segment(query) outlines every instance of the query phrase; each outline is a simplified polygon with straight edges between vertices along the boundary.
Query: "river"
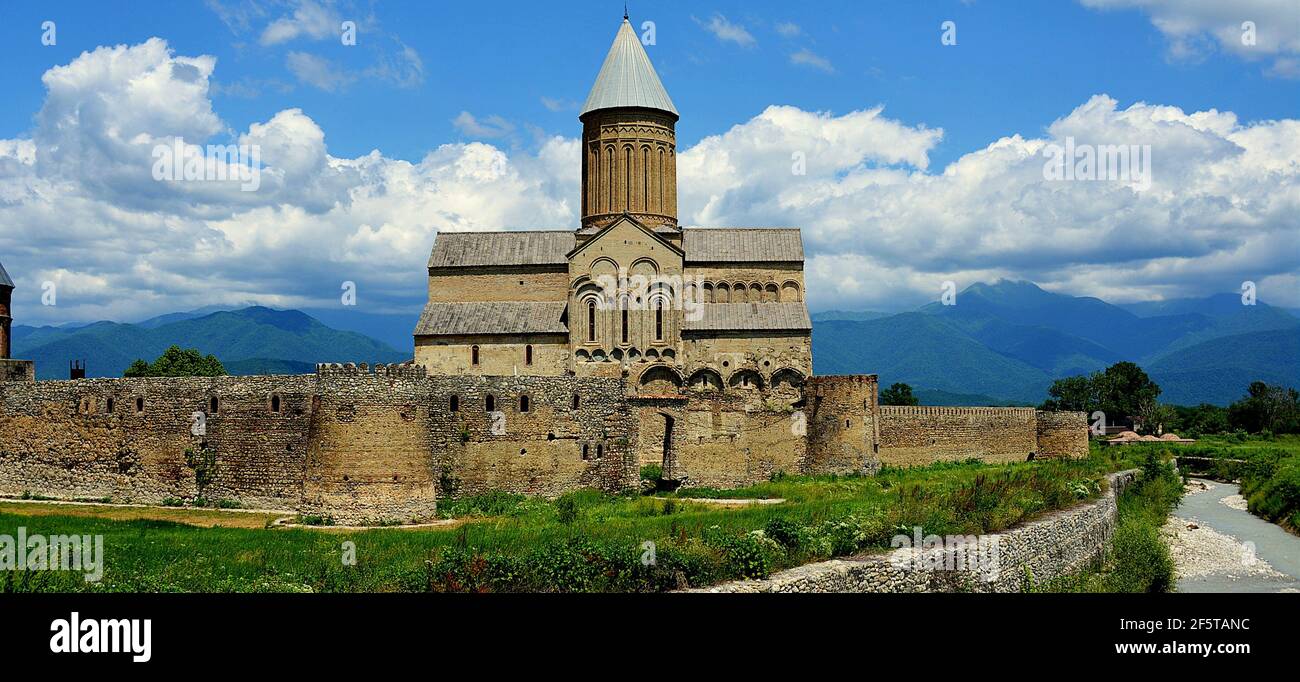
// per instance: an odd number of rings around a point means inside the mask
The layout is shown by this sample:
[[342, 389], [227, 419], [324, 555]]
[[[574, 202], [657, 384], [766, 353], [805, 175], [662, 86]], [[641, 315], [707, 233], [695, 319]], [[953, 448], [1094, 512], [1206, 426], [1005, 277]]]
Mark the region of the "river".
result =
[[1192, 479], [1180, 506], [1174, 511], [1162, 532], [1167, 536], [1179, 576], [1177, 586], [1178, 592], [1300, 592], [1300, 538], [1248, 512], [1236, 484]]

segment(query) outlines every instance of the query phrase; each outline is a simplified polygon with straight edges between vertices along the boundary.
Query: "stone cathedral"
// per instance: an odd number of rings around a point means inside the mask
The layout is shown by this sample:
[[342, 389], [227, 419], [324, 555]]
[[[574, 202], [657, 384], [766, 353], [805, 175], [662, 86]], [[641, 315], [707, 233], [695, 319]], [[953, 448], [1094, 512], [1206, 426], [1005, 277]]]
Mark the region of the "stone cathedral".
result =
[[583, 127], [581, 218], [579, 226], [563, 230], [444, 233], [437, 236], [428, 265], [430, 298], [415, 332], [415, 361], [434, 374], [625, 376], [634, 392], [645, 395], [676, 394], [681, 387], [796, 390], [811, 373], [810, 322], [804, 301], [803, 250], [798, 228], [683, 228], [678, 222], [675, 125], [680, 116], [626, 17], [617, 33], [579, 117]]
[[582, 487], [618, 492], [638, 489], [643, 465], [658, 465], [663, 479], [687, 486], [736, 487], [788, 474], [871, 474], [882, 465], [905, 466], [975, 458], [996, 462], [1087, 455], [1087, 426], [1083, 413], [1045, 412], [1024, 408], [880, 406], [876, 375], [813, 376], [800, 232], [793, 228], [683, 228], [678, 223], [675, 128], [678, 113], [625, 16], [580, 116], [583, 127], [581, 220], [564, 230], [440, 233], [428, 261], [428, 300], [414, 332], [414, 359], [402, 364], [320, 362], [313, 375], [111, 378], [36, 381], [32, 361], [9, 359], [13, 282], [0, 265], [0, 497], [34, 494], [53, 499], [91, 498], [151, 504], [175, 500], [228, 500], [239, 506], [326, 515], [343, 523], [417, 522], [435, 516], [438, 499], [500, 491], [553, 497]]

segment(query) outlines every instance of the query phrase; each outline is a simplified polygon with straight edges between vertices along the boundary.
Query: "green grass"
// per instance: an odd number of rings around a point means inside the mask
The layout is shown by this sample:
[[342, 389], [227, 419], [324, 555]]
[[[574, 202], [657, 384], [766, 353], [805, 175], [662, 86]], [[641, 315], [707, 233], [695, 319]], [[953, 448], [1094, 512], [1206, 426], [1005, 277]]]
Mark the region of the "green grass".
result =
[[1154, 443], [1126, 445], [1136, 456], [1148, 452], [1167, 452], [1178, 456], [1208, 458], [1208, 462], [1185, 460], [1183, 464], [1185, 470], [1220, 480], [1241, 480], [1241, 495], [1246, 498], [1251, 512], [1295, 532], [1300, 529], [1300, 435], [1289, 434], [1272, 436], [1225, 435], [1205, 437], [1194, 444], [1178, 446], [1162, 445]]
[[1109, 550], [1098, 564], [1078, 573], [1029, 588], [1037, 592], [1106, 592], [1139, 593], [1174, 591], [1176, 583], [1175, 566], [1166, 543], [1160, 535], [1160, 529], [1183, 495], [1183, 483], [1159, 452], [1151, 451], [1144, 458], [1142, 475], [1119, 496], [1117, 525]]
[[[114, 520], [95, 516], [18, 514], [0, 510], [0, 533], [15, 534], [17, 526], [26, 526], [29, 534], [104, 534], [106, 571], [100, 583], [85, 583], [79, 574], [56, 572], [0, 573], [0, 591], [90, 591], [145, 592], [198, 591], [658, 591], [705, 585], [742, 577], [759, 578], [778, 570], [831, 557], [887, 548], [892, 535], [920, 526], [929, 535], [988, 533], [1095, 496], [1106, 473], [1133, 465], [1123, 452], [1107, 451], [1076, 461], [990, 465], [958, 463], [911, 469], [886, 469], [875, 477], [785, 477], [726, 494], [737, 497], [781, 497], [787, 503], [727, 508], [696, 502], [681, 493], [662, 497], [612, 496], [589, 490], [574, 492], [554, 501], [499, 494], [439, 502], [443, 513], [469, 521], [453, 528], [351, 530], [204, 528], [158, 520]], [[344, 547], [355, 542], [356, 565], [343, 565]], [[186, 509], [167, 509], [168, 514], [200, 513]], [[237, 513], [208, 510], [209, 515]]]

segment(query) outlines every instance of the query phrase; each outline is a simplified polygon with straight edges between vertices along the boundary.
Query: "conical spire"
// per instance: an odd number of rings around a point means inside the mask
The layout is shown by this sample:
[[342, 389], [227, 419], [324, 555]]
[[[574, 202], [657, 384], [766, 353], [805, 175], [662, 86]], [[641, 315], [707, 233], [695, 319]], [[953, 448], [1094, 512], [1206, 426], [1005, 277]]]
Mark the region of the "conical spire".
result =
[[678, 113], [655, 71], [648, 56], [630, 23], [625, 17], [580, 115], [603, 109], [634, 107], [646, 108], [668, 112], [674, 115]]
[[14, 288], [14, 284], [5, 270], [2, 263], [0, 266], [0, 287]]

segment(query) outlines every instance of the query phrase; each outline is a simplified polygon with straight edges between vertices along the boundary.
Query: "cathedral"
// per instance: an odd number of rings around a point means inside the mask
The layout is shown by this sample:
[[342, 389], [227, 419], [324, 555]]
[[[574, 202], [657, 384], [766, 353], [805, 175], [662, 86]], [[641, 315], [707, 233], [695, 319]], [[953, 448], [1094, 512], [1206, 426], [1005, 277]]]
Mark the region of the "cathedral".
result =
[[631, 390], [640, 395], [672, 395], [687, 390], [780, 390], [795, 393], [811, 373], [810, 321], [804, 299], [803, 250], [798, 228], [683, 228], [678, 222], [675, 127], [680, 116], [630, 23], [625, 17], [579, 116], [582, 126], [581, 224], [560, 230], [443, 233], [437, 236], [428, 264], [428, 301], [415, 330], [415, 362], [432, 374], [450, 374], [626, 377]]

